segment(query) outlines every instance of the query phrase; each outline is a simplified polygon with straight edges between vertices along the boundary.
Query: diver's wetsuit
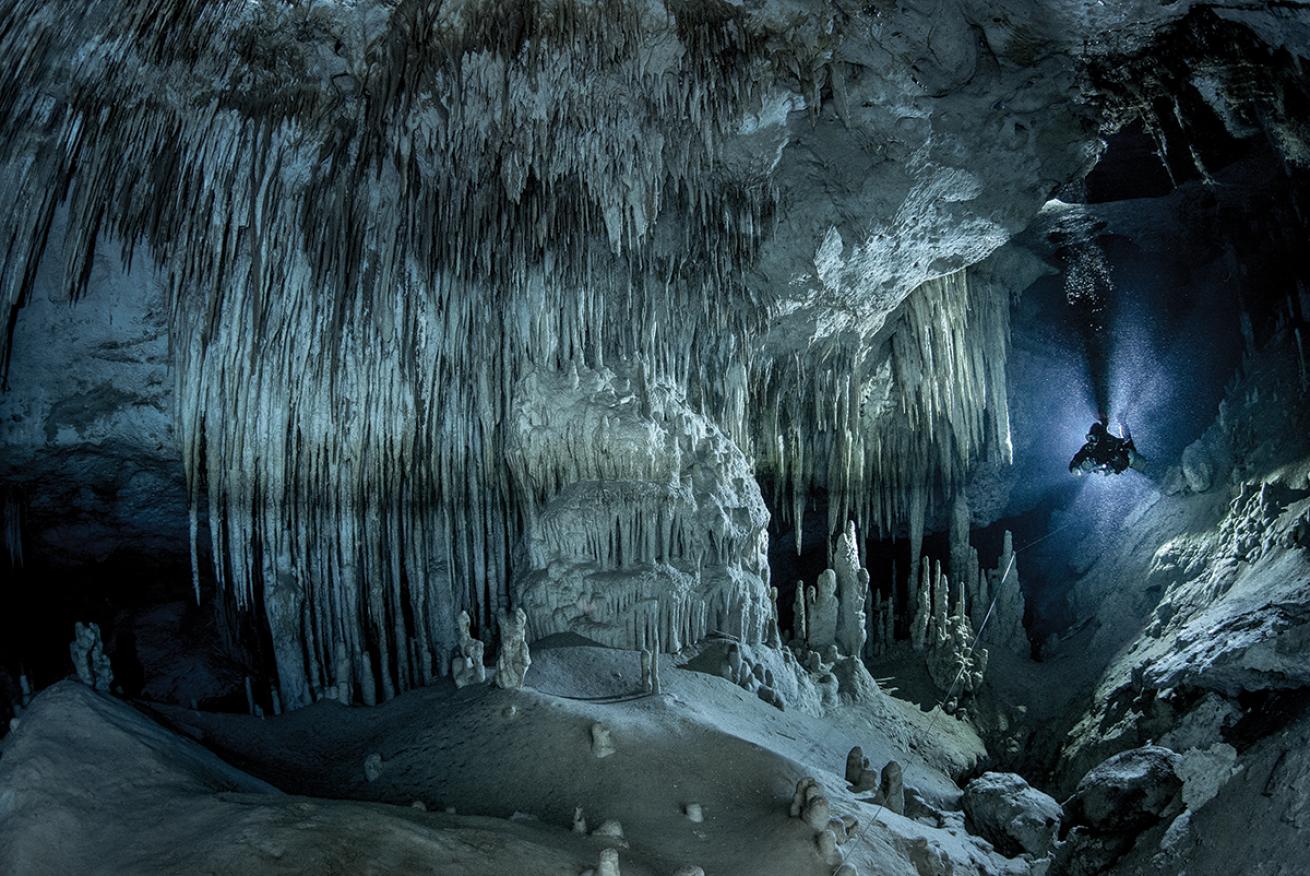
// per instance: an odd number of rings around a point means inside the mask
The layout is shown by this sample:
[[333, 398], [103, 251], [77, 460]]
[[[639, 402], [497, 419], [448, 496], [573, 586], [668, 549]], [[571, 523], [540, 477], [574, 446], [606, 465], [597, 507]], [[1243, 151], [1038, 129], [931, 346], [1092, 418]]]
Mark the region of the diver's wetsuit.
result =
[[1095, 422], [1086, 436], [1087, 441], [1074, 456], [1069, 465], [1070, 472], [1077, 475], [1090, 473], [1111, 474], [1121, 474], [1140, 459], [1130, 436], [1121, 438], [1113, 435], [1108, 431], [1104, 422]]

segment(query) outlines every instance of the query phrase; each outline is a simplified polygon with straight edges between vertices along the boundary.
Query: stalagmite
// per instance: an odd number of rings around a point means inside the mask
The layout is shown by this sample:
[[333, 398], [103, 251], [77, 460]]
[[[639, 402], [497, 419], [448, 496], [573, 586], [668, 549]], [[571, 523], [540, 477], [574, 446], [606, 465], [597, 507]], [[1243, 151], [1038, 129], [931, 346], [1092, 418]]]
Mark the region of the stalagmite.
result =
[[790, 803], [789, 814], [791, 818], [800, 818], [811, 798], [820, 795], [821, 791], [815, 778], [811, 776], [805, 776], [798, 780]]
[[483, 683], [486, 679], [486, 668], [484, 658], [484, 643], [472, 637], [470, 631], [470, 618], [466, 612], [461, 612], [458, 619], [459, 637], [459, 644], [452, 677], [457, 687], [463, 687], [470, 684]]
[[601, 723], [593, 723], [590, 729], [592, 753], [599, 760], [613, 755], [616, 751], [610, 729]]
[[808, 798], [801, 811], [801, 817], [813, 830], [820, 831], [826, 829], [830, 816], [830, 806], [827, 798], [821, 795], [815, 795]]
[[765, 642], [769, 647], [778, 648], [782, 646], [780, 625], [778, 609], [778, 587], [770, 587], [770, 598], [771, 618], [767, 628]]
[[1003, 549], [996, 569], [987, 572], [985, 576], [990, 594], [995, 603], [987, 628], [983, 632], [983, 641], [1016, 654], [1027, 655], [1031, 649], [1023, 623], [1025, 608], [1012, 534], [1007, 530], [1004, 537]]
[[848, 753], [845, 770], [845, 777], [853, 793], [861, 793], [871, 790], [878, 790], [880, 781], [878, 770], [871, 770], [868, 758], [863, 755], [862, 747], [856, 746]]
[[617, 850], [611, 848], [609, 849], [603, 849], [600, 853], [599, 865], [596, 872], [596, 876], [620, 876], [619, 859], [619, 855]]
[[850, 751], [847, 756], [845, 767], [845, 778], [848, 783], [853, 784], [858, 781], [862, 773], [868, 766], [868, 760], [864, 755], [861, 747], [855, 746]]
[[823, 829], [818, 832], [815, 839], [817, 851], [826, 864], [833, 866], [840, 865], [844, 859], [836, 836], [831, 830]]
[[806, 616], [808, 628], [807, 640], [811, 648], [820, 650], [835, 643], [837, 634], [838, 612], [838, 580], [834, 571], [828, 568], [818, 576], [815, 586], [811, 590], [812, 595], [806, 607]]
[[69, 652], [77, 676], [82, 683], [98, 691], [107, 693], [113, 688], [114, 678], [109, 659], [104, 652], [99, 624], [76, 622], [74, 628], [75, 635], [69, 647]]
[[844, 654], [858, 656], [862, 655], [866, 634], [866, 617], [864, 609], [869, 590], [870, 575], [860, 564], [855, 523], [851, 521], [839, 541], [833, 559], [833, 571], [837, 579], [838, 599], [835, 642]]
[[623, 828], [621, 822], [615, 819], [607, 819], [592, 831], [592, 837], [600, 837], [614, 842], [624, 848], [628, 847]]
[[500, 648], [497, 659], [494, 681], [496, 686], [505, 689], [518, 689], [523, 687], [525, 676], [532, 662], [526, 638], [527, 622], [526, 614], [519, 607], [510, 612], [501, 611], [500, 616]]
[[912, 607], [913, 615], [911, 630], [911, 639], [913, 650], [917, 653], [923, 653], [929, 645], [929, 626], [932, 615], [932, 592], [930, 571], [927, 562], [923, 562], [921, 569], [921, 580], [915, 591], [915, 602]]
[[905, 811], [905, 798], [901, 766], [895, 761], [891, 761], [883, 768], [880, 791], [884, 806], [889, 810], [899, 815], [903, 815]]
[[659, 658], [660, 652], [659, 637], [657, 632], [653, 633], [648, 632], [647, 637], [648, 647], [643, 648], [640, 654], [642, 685], [645, 692], [657, 695], [661, 694], [661, 688]]
[[966, 613], [962, 598], [957, 604], [957, 610], [941, 623], [937, 640], [928, 650], [927, 665], [934, 683], [945, 693], [950, 692], [951, 698], [947, 703], [948, 710], [953, 707], [953, 700], [957, 697], [974, 692], [981, 685], [986, 668], [988, 653], [985, 648], [976, 647], [974, 629]]
[[940, 561], [936, 561], [933, 565], [932, 596], [932, 611], [928, 625], [928, 639], [930, 643], [940, 643], [944, 641], [947, 635], [947, 628], [949, 596], [949, 580], [943, 573]]
[[806, 588], [803, 581], [796, 581], [794, 604], [794, 619], [792, 641], [808, 642], [808, 626], [806, 612]]

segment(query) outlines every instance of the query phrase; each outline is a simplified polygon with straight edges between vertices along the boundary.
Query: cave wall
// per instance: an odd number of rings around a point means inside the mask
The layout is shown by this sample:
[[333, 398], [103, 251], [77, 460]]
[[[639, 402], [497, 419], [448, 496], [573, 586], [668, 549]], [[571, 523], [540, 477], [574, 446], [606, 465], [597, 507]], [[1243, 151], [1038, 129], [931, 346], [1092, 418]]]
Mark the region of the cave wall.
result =
[[74, 307], [61, 292], [54, 258], [44, 261], [11, 342], [7, 390], [0, 393], [0, 443], [4, 447], [0, 476], [20, 504], [26, 553], [66, 564], [102, 561], [118, 550], [133, 551], [147, 565], [152, 556], [182, 558], [186, 555], [186, 496], [174, 420], [174, 380], [170, 368], [165, 297], [159, 276], [143, 263], [129, 271], [107, 247], [94, 259], [89, 280], [97, 293]]

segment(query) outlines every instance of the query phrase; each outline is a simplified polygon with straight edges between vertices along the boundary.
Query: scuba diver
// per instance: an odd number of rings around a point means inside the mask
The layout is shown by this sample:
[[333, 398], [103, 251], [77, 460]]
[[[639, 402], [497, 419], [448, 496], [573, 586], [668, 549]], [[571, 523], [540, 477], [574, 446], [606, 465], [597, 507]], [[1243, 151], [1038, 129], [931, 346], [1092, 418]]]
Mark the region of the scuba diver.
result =
[[1132, 438], [1121, 428], [1121, 436], [1116, 436], [1108, 431], [1108, 418], [1103, 417], [1100, 421], [1093, 423], [1086, 436], [1086, 442], [1075, 455], [1069, 465], [1070, 472], [1078, 476], [1093, 473], [1108, 475], [1121, 474], [1131, 467], [1142, 469], [1145, 460], [1137, 452]]

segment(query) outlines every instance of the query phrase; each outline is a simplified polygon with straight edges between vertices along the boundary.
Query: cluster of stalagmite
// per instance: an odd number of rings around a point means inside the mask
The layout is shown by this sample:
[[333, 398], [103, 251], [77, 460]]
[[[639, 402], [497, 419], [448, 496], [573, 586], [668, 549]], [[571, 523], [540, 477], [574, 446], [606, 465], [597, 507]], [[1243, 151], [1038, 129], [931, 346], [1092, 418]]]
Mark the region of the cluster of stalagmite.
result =
[[850, 815], [839, 815], [833, 812], [831, 805], [815, 778], [808, 776], [799, 779], [788, 810], [791, 817], [802, 819], [814, 832], [814, 846], [816, 852], [826, 865], [836, 868], [833, 876], [856, 876], [857, 872], [851, 864], [845, 862], [845, 853], [843, 846], [854, 836], [858, 826], [858, 820]]
[[897, 814], [905, 814], [905, 796], [902, 767], [895, 761], [889, 761], [881, 771], [872, 768], [868, 759], [860, 746], [854, 746], [848, 754], [845, 767], [845, 778], [852, 791], [858, 793], [873, 792], [873, 796], [867, 800]]
[[[921, 576], [919, 582], [911, 582], [910, 597], [912, 609], [909, 626], [909, 644], [914, 653], [923, 655], [934, 683], [944, 692], [957, 696], [972, 692], [981, 684], [989, 655], [987, 649], [981, 646], [968, 610], [969, 599], [966, 587], [956, 586], [954, 591], [939, 562], [931, 564], [925, 561], [921, 566]], [[955, 595], [953, 607], [950, 602], [952, 591]]]
[[950, 567], [956, 576], [953, 582], [942, 563], [924, 558], [916, 564], [916, 573], [908, 580], [904, 600], [894, 598], [895, 587], [875, 588], [869, 595], [867, 613], [868, 642], [862, 654], [871, 661], [907, 649], [923, 657], [934, 683], [943, 691], [957, 696], [973, 692], [981, 684], [991, 648], [1026, 656], [1031, 648], [1023, 625], [1024, 604], [1012, 534], [1006, 530], [996, 569], [982, 569], [976, 549], [969, 544], [968, 507], [959, 497], [954, 504], [950, 534]]
[[760, 663], [753, 662], [742, 654], [740, 646], [734, 642], [728, 642], [725, 647], [724, 656], [718, 668], [718, 674], [722, 677], [745, 690], [756, 695], [763, 701], [781, 710], [786, 710], [786, 701], [779, 688], [778, 680], [773, 670]]
[[855, 522], [848, 522], [833, 552], [832, 567], [819, 574], [815, 584], [807, 588], [802, 582], [797, 582], [793, 636], [794, 645], [822, 654], [833, 648], [842, 655], [860, 657], [864, 652], [867, 630], [866, 604], [870, 589], [869, 572], [861, 566]]
[[951, 538], [952, 566], [960, 574], [954, 585], [940, 562], [921, 561], [917, 576], [909, 581], [907, 595], [898, 618], [894, 588], [871, 588], [869, 572], [861, 567], [855, 524], [850, 522], [832, 550], [832, 568], [821, 573], [812, 586], [797, 582], [794, 606], [794, 623], [791, 643], [805, 665], [815, 668], [836, 662], [839, 654], [875, 660], [898, 648], [923, 656], [933, 682], [955, 702], [981, 685], [989, 656], [988, 645], [1026, 654], [1029, 647], [1022, 624], [1023, 610], [1011, 533], [1005, 533], [1003, 550], [996, 570], [981, 570], [977, 550], [968, 544], [968, 508], [958, 500]]

